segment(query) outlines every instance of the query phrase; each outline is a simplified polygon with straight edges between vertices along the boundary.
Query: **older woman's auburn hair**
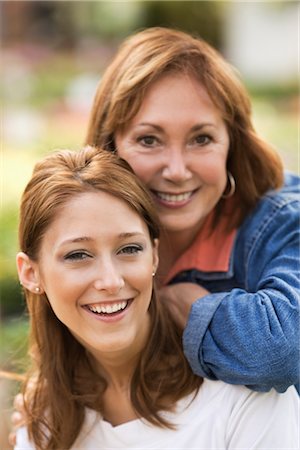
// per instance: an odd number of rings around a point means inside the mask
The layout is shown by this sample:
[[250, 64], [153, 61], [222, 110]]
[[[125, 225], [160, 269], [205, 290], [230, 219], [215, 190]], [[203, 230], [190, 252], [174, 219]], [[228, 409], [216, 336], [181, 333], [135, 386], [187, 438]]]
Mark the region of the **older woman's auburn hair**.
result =
[[[23, 389], [29, 434], [36, 447], [42, 450], [68, 449], [73, 445], [79, 433], [85, 417], [84, 410], [86, 406], [102, 413], [102, 395], [107, 385], [106, 381], [95, 371], [92, 359], [83, 347], [73, 336], [68, 329], [55, 315], [45, 294], [37, 295], [24, 288], [30, 319], [30, 353], [32, 361]], [[146, 190], [125, 161], [105, 150], [87, 147], [79, 151], [62, 150], [49, 155], [35, 166], [32, 177], [24, 191], [21, 203], [19, 233], [20, 248], [33, 260], [38, 262], [40, 250], [44, 234], [66, 203], [75, 196], [88, 192], [104, 191], [126, 202], [142, 219], [147, 225], [152, 243], [159, 235], [159, 224], [151, 198]], [[134, 373], [131, 385], [131, 401], [138, 415], [159, 426], [171, 426], [159, 413], [160, 410], [170, 410], [178, 399], [198, 389], [202, 380], [193, 375], [183, 354], [181, 342], [182, 333], [171, 320], [153, 292], [149, 310], [152, 324], [149, 339]]]
[[[230, 228], [238, 226], [261, 198], [269, 189], [278, 189], [283, 184], [283, 172], [282, 163], [278, 155], [271, 146], [258, 137], [252, 125], [250, 99], [235, 70], [216, 50], [207, 43], [184, 32], [166, 28], [154, 27], [140, 32], [126, 39], [100, 81], [91, 113], [86, 140], [87, 144], [100, 146], [109, 150], [116, 150], [114, 139], [115, 131], [124, 129], [138, 111], [149, 86], [161, 76], [169, 72], [185, 74], [196, 78], [206, 89], [213, 102], [220, 112], [226, 124], [230, 139], [230, 146], [227, 164], [227, 168], [236, 180], [236, 197], [240, 214], [233, 214], [230, 220]], [[222, 198], [217, 207], [219, 217], [224, 203]]]

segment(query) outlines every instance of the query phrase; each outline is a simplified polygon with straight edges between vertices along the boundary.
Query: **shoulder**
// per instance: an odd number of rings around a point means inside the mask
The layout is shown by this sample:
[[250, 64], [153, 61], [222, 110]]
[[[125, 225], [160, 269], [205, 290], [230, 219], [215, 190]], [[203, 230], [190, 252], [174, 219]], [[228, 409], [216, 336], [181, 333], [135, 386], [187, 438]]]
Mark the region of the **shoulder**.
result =
[[299, 202], [300, 186], [300, 177], [297, 175], [290, 172], [285, 172], [284, 183], [281, 189], [277, 190], [271, 190], [265, 194], [260, 203], [266, 202], [270, 202], [279, 206], [283, 206], [287, 204], [295, 202]]
[[[224, 448], [233, 450], [254, 448], [259, 449], [269, 449], [298, 448], [299, 430], [298, 418], [299, 404], [299, 397], [293, 385], [285, 393], [280, 394], [273, 389], [267, 392], [258, 392], [251, 390], [244, 386], [228, 384], [220, 380], [216, 381], [205, 379], [191, 407], [190, 422], [197, 422], [197, 431], [199, 436], [199, 430], [209, 430], [208, 443], [207, 448]], [[218, 442], [211, 440], [221, 436]]]
[[33, 450], [36, 448], [35, 447], [32, 441], [29, 440], [28, 432], [26, 427], [20, 427], [16, 432], [16, 444], [14, 448], [14, 450]]
[[237, 414], [240, 418], [241, 413], [247, 411], [250, 415], [255, 412], [258, 416], [266, 415], [276, 410], [281, 415], [290, 413], [296, 417], [299, 406], [299, 397], [294, 386], [290, 386], [285, 393], [278, 393], [274, 388], [266, 392], [258, 392], [250, 389], [242, 385], [235, 385], [226, 383], [220, 380], [213, 380], [205, 379], [203, 384], [200, 389], [199, 394], [199, 401], [201, 395], [201, 402], [207, 404], [212, 403], [218, 406], [218, 410], [224, 409], [229, 417], [234, 418]]
[[284, 184], [281, 189], [275, 190], [270, 190], [261, 198], [253, 212], [252, 216], [264, 210], [271, 210], [275, 212], [290, 205], [293, 206], [299, 206], [300, 196], [299, 198], [300, 190], [300, 178], [296, 175], [286, 171], [284, 180]]
[[86, 407], [85, 410], [85, 417], [83, 425], [77, 438], [75, 442], [72, 447], [73, 449], [87, 448], [85, 449], [92, 448], [90, 445], [93, 445], [95, 441], [95, 432], [97, 436], [97, 429], [100, 423], [103, 419], [101, 415], [96, 411]]
[[285, 182], [282, 188], [278, 190], [272, 190], [266, 193], [259, 201], [255, 208], [243, 222], [239, 230], [239, 235], [240, 239], [246, 239], [252, 246], [257, 237], [272, 236], [273, 230], [279, 227], [284, 228], [288, 227], [289, 230], [299, 228], [300, 192], [300, 178], [296, 175], [287, 172], [285, 175]]

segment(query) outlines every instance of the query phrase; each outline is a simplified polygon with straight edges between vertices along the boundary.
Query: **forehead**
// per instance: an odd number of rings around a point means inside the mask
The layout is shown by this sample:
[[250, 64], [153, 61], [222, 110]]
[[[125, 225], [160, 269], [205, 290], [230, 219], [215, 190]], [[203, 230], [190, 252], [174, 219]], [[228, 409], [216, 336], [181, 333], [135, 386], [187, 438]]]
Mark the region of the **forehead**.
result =
[[138, 120], [143, 115], [152, 113], [159, 117], [165, 118], [166, 110], [168, 110], [168, 114], [175, 115], [186, 116], [195, 114], [196, 111], [198, 115], [203, 111], [206, 115], [209, 114], [216, 117], [221, 115], [220, 109], [215, 105], [206, 88], [195, 76], [187, 74], [175, 73], [171, 72], [162, 75], [147, 88], [139, 109], [133, 120]]
[[103, 191], [82, 193], [71, 198], [59, 209], [52, 222], [49, 226], [44, 237], [48, 239], [50, 236], [52, 241], [56, 239], [62, 239], [69, 235], [90, 235], [97, 236], [108, 233], [113, 234], [137, 231], [148, 235], [147, 227], [140, 215], [125, 201]]

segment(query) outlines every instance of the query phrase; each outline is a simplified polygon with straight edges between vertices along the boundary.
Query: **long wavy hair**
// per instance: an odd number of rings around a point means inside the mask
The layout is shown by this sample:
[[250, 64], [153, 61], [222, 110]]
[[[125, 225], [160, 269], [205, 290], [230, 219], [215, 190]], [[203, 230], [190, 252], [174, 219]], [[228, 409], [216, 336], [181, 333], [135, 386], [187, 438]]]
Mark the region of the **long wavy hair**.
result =
[[[55, 315], [45, 294], [35, 294], [24, 288], [30, 320], [30, 353], [32, 362], [23, 389], [27, 414], [29, 435], [38, 449], [46, 450], [69, 449], [75, 441], [84, 421], [86, 406], [102, 413], [102, 396], [107, 386], [106, 381], [95, 371], [91, 356]], [[104, 191], [126, 202], [142, 219], [147, 225], [152, 243], [159, 237], [159, 224], [151, 198], [146, 190], [125, 161], [105, 150], [87, 147], [77, 152], [68, 150], [58, 151], [46, 157], [35, 166], [32, 177], [24, 191], [21, 203], [19, 233], [20, 249], [34, 261], [38, 261], [41, 245], [45, 231], [49, 228], [63, 205], [75, 196], [85, 192]], [[181, 341], [183, 332], [172, 321], [162, 304], [158, 302], [153, 289], [149, 310], [151, 323], [151, 334], [138, 362], [131, 381], [131, 402], [138, 416], [158, 426], [171, 426], [159, 412], [163, 410], [171, 410], [175, 402], [189, 393], [196, 392], [203, 380], [193, 375], [183, 353]]]
[[[279, 188], [283, 182], [283, 169], [281, 160], [271, 145], [263, 141], [257, 134], [252, 123], [250, 98], [236, 71], [216, 50], [203, 40], [192, 36], [184, 32], [166, 28], [153, 27], [132, 35], [124, 41], [115, 57], [103, 75], [97, 90], [90, 116], [86, 139], [86, 143], [100, 146], [109, 150], [115, 150], [115, 133], [128, 125], [141, 106], [146, 91], [153, 82], [166, 73], [179, 73], [194, 77], [205, 87], [211, 99], [220, 112], [226, 124], [230, 139], [227, 168], [236, 180], [235, 206], [238, 205], [237, 214], [232, 214], [229, 218], [229, 228], [238, 227], [258, 201], [268, 190]], [[217, 218], [225, 211], [226, 201], [221, 198], [216, 208]]]

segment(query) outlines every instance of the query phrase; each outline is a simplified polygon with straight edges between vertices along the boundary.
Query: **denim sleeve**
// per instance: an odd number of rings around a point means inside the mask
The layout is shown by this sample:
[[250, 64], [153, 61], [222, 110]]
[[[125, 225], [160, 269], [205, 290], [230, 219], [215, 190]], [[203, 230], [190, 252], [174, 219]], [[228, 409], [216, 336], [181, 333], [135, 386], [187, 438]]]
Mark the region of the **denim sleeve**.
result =
[[273, 387], [279, 392], [284, 392], [290, 385], [299, 383], [299, 300], [300, 296], [299, 265], [299, 204], [294, 202], [259, 220], [259, 226], [245, 228], [243, 252], [237, 252], [235, 257], [240, 258], [240, 263], [245, 279], [243, 289], [237, 288], [229, 292], [214, 293], [197, 300], [192, 307], [183, 340], [185, 353], [194, 372], [198, 375], [212, 379], [219, 379], [232, 384], [241, 384], [258, 391], [268, 391]]

